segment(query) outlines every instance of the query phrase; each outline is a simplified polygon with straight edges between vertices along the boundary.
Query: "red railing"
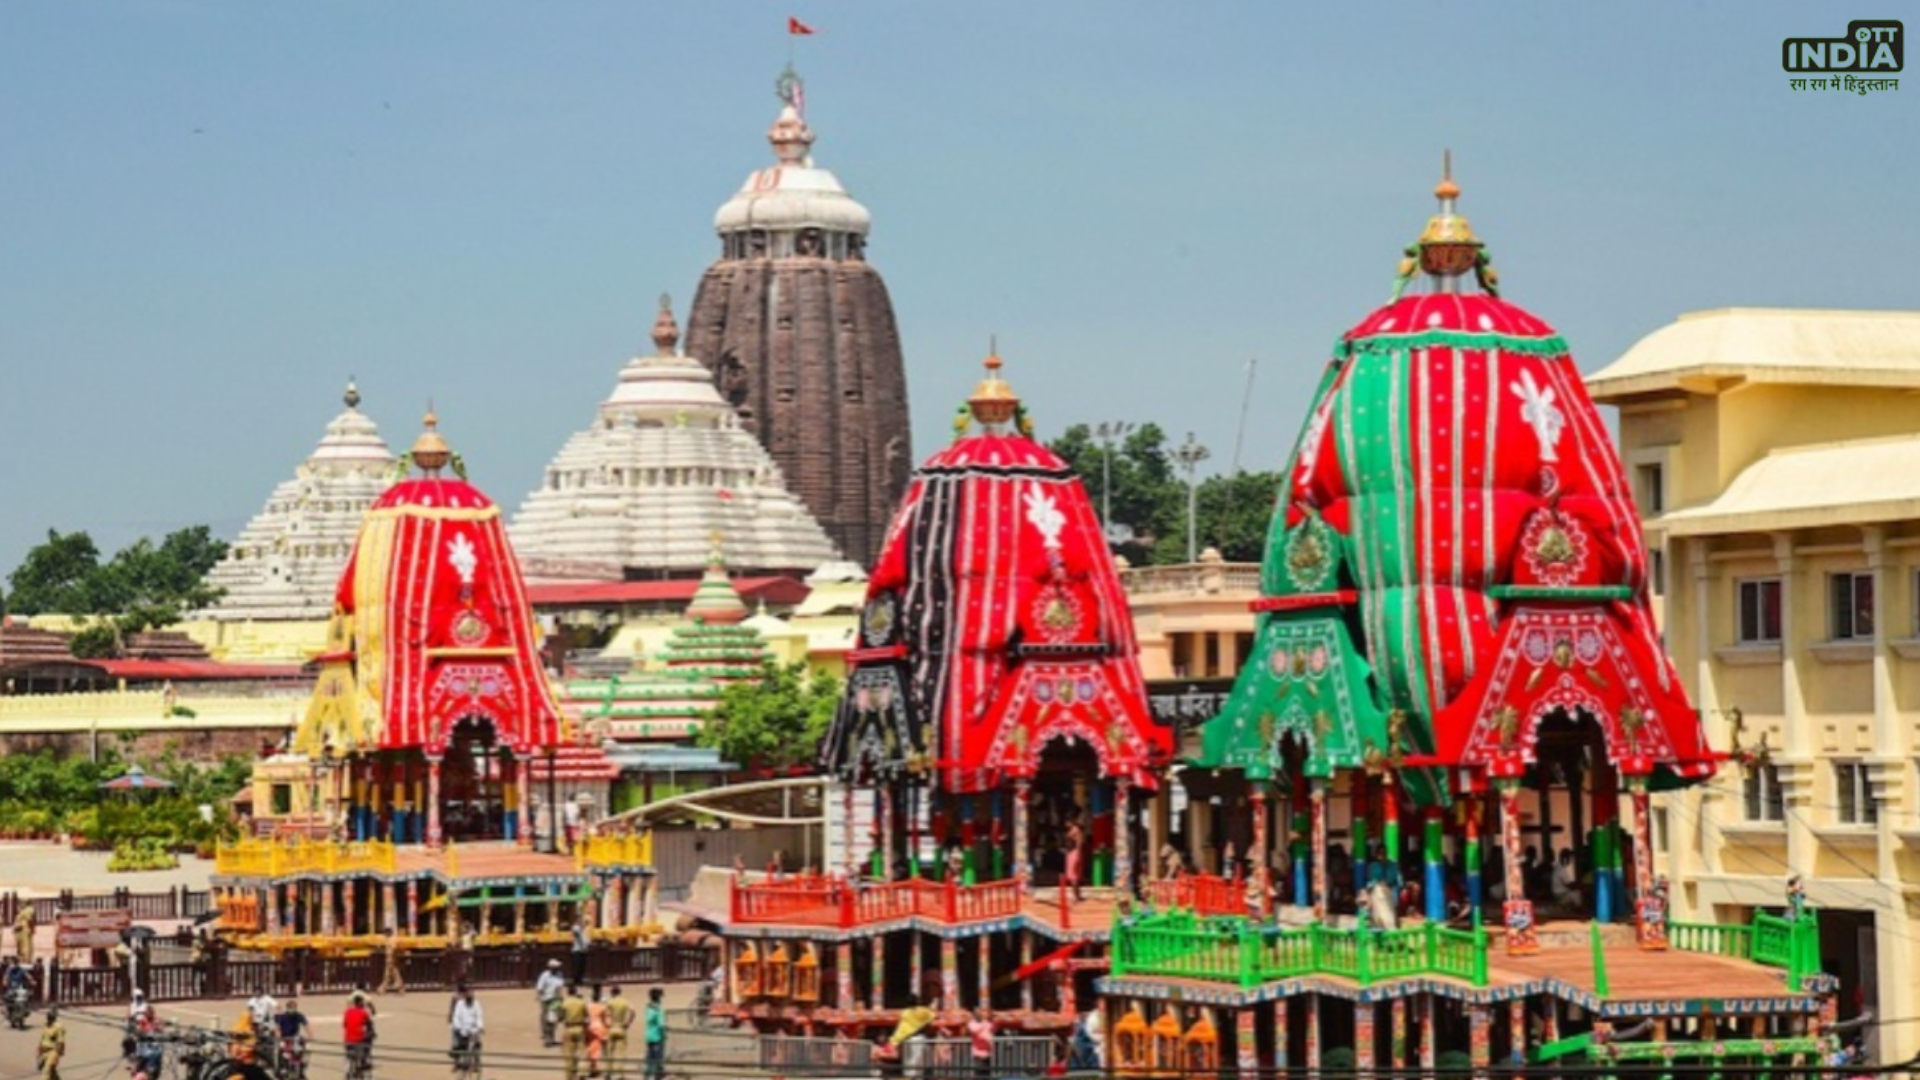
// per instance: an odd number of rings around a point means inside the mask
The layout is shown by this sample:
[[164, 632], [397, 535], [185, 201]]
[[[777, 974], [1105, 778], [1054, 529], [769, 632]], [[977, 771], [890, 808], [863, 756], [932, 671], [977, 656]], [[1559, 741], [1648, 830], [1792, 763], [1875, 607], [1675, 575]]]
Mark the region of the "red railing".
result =
[[1019, 911], [1020, 894], [1017, 882], [1005, 881], [967, 887], [918, 879], [850, 888], [843, 880], [813, 875], [770, 881], [732, 884], [730, 905], [734, 922], [826, 926], [845, 928], [918, 916], [953, 923], [1008, 917]]
[[1154, 907], [1158, 910], [1178, 908], [1190, 910], [1199, 915], [1246, 915], [1245, 884], [1237, 878], [1223, 878], [1213, 875], [1193, 874], [1174, 879], [1151, 882], [1150, 895]]
[[749, 884], [733, 881], [731, 888], [731, 912], [733, 921], [745, 923], [772, 923], [835, 926], [842, 925], [843, 887], [836, 880], [817, 875], [801, 875]]

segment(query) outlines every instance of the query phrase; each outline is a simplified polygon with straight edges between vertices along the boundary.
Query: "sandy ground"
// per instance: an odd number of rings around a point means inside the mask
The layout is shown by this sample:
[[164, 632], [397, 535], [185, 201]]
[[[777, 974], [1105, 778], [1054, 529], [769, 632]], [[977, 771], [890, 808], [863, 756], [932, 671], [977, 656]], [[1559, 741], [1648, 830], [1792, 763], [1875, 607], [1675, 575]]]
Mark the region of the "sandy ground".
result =
[[[452, 995], [441, 991], [379, 996], [374, 1073], [379, 1080], [449, 1077], [447, 1012]], [[479, 991], [486, 1024], [484, 1060], [486, 1077], [558, 1078], [564, 1075], [560, 1050], [540, 1046], [535, 1000], [531, 989]], [[69, 1032], [69, 1050], [60, 1072], [66, 1080], [94, 1080], [107, 1076], [128, 1077], [118, 1055], [124, 1007], [62, 1010], [62, 1022]], [[340, 1041], [344, 996], [328, 995], [300, 1000], [314, 1031], [315, 1045], [309, 1075], [312, 1080], [334, 1080], [345, 1075]], [[38, 1075], [33, 1069], [35, 1049], [45, 1013], [35, 1013], [33, 1027], [21, 1032], [0, 1026], [0, 1080], [27, 1080]], [[157, 1007], [163, 1020], [174, 1023], [231, 1028], [245, 1001], [162, 1003]], [[696, 993], [693, 984], [663, 986], [666, 1006], [671, 1010], [687, 1009]], [[689, 1033], [677, 1046], [670, 1036], [669, 1060], [697, 1055], [696, 1037]], [[623, 992], [638, 1012], [645, 1004], [648, 986], [627, 986]], [[636, 1023], [633, 1058], [639, 1058], [639, 1031]], [[685, 1023], [684, 1013], [674, 1015], [675, 1027]], [[636, 1067], [628, 1072], [637, 1079], [641, 1071]]]
[[75, 852], [66, 846], [48, 842], [0, 842], [0, 892], [17, 891], [30, 896], [49, 896], [68, 888], [78, 893], [105, 893], [122, 886], [134, 892], [160, 892], [182, 885], [198, 890], [205, 890], [214, 863], [186, 855], [177, 869], [131, 873], [107, 873], [108, 852]]

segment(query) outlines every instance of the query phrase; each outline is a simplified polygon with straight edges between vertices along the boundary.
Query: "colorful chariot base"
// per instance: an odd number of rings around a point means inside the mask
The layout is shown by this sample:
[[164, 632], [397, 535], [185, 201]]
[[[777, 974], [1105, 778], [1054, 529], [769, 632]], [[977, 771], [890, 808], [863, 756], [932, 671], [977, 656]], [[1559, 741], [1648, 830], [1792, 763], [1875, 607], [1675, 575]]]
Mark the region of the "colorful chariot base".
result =
[[334, 955], [371, 949], [481, 948], [570, 941], [575, 922], [584, 922], [593, 941], [631, 945], [662, 937], [650, 834], [587, 837], [568, 855], [528, 851], [509, 841], [432, 847], [376, 841], [335, 842], [300, 838], [244, 840], [218, 847], [211, 884], [220, 916], [215, 928], [228, 946], [276, 955], [299, 949]]
[[1664, 949], [1649, 949], [1634, 926], [1559, 920], [1535, 928], [1531, 951], [1511, 953], [1502, 928], [1420, 921], [1386, 929], [1288, 907], [1259, 918], [1244, 907], [1245, 883], [1198, 874], [1145, 883], [1146, 902], [1125, 901], [1112, 890], [1089, 890], [1083, 900], [1023, 890], [1013, 880], [982, 885], [916, 880], [867, 886], [815, 875], [733, 883], [726, 926], [725, 990], [714, 1012], [768, 1035], [879, 1037], [891, 1032], [905, 1009], [917, 1003], [933, 1008], [935, 1033], [956, 1034], [984, 1006], [1004, 1034], [1066, 1034], [1089, 1006], [1101, 1012], [1107, 1065], [1123, 1073], [1236, 1070], [1250, 1077], [1290, 1067], [1370, 1070], [1483, 1067], [1502, 1062], [1683, 1062], [1711, 1069], [1816, 1065], [1837, 1046], [1835, 980], [1819, 972], [1818, 917], [1810, 910], [1790, 919], [1757, 912], [1746, 925], [1671, 923]]

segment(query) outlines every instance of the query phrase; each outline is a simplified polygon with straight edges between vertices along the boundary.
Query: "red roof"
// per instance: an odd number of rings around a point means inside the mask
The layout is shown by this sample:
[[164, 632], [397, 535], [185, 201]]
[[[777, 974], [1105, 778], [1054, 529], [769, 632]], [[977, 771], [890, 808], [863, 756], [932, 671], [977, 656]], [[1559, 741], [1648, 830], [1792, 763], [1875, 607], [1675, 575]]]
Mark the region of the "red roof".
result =
[[[527, 596], [534, 607], [569, 607], [650, 603], [682, 603], [691, 601], [700, 583], [698, 578], [667, 580], [531, 584], [527, 585]], [[796, 606], [811, 590], [802, 582], [791, 577], [771, 576], [734, 578], [732, 584], [746, 601], [761, 601], [776, 606]]]
[[111, 678], [137, 680], [222, 681], [282, 679], [295, 680], [307, 677], [302, 665], [286, 664], [231, 664], [208, 660], [101, 659], [81, 662], [101, 669]]

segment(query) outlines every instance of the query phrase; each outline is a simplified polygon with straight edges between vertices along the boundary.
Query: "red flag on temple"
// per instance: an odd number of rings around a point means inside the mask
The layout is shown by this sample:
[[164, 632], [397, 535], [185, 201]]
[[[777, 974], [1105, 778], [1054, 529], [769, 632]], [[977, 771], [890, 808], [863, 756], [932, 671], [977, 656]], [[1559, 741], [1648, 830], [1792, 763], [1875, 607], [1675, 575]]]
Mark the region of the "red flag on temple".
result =
[[816, 32], [809, 26], [803, 23], [796, 18], [790, 17], [788, 29], [790, 35], [811, 35]]

